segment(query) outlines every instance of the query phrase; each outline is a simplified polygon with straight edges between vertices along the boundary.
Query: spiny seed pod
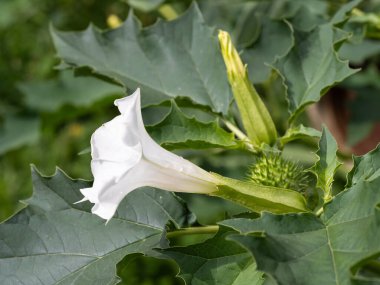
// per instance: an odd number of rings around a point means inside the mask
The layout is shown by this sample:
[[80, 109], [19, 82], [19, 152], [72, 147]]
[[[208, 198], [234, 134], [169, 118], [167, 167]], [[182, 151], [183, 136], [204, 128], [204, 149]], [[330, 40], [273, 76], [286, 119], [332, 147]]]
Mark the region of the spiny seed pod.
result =
[[309, 178], [307, 174], [303, 168], [298, 164], [283, 158], [278, 154], [269, 154], [263, 155], [257, 158], [256, 163], [249, 167], [248, 179], [253, 182], [257, 184], [282, 188], [293, 190], [303, 193], [305, 193], [309, 185]]

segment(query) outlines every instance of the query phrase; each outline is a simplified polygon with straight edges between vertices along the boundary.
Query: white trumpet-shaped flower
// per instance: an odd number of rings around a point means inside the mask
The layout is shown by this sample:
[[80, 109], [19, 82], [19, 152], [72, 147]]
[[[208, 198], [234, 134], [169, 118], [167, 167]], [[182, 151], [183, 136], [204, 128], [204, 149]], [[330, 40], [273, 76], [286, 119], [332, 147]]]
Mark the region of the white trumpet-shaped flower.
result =
[[107, 220], [111, 219], [122, 199], [129, 193], [137, 188], [145, 186], [155, 187], [169, 191], [199, 193], [207, 194], [216, 191], [217, 178], [194, 164], [160, 147], [148, 134], [144, 127], [140, 105], [140, 91], [138, 88], [133, 95], [114, 101], [121, 114], [103, 125], [94, 132], [91, 139], [91, 152], [92, 158], [91, 167], [94, 178], [93, 187], [80, 190], [84, 197], [84, 201], [88, 200], [95, 204], [92, 209], [93, 213]]

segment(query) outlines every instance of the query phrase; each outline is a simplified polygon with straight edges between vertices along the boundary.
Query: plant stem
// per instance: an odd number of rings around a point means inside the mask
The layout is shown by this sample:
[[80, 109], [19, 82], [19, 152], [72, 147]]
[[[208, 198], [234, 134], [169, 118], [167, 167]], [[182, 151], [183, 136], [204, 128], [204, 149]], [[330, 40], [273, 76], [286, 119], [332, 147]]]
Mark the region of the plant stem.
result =
[[177, 229], [173, 231], [168, 232], [167, 234], [167, 238], [173, 238], [186, 235], [206, 234], [214, 234], [219, 230], [219, 226], [217, 225], [210, 225], [212, 226], [197, 227], [193, 227]]
[[241, 130], [232, 123], [230, 121], [224, 120], [223, 121], [224, 123], [230, 131], [231, 131], [235, 134], [237, 138], [244, 142], [248, 149], [254, 152], [256, 152], [256, 151], [249, 139]]
[[224, 120], [225, 125], [237, 136], [240, 140], [245, 141], [249, 140], [247, 136], [237, 127], [232, 123], [226, 120]]
[[316, 211], [316, 216], [320, 216], [323, 212], [324, 210], [323, 205], [321, 208]]

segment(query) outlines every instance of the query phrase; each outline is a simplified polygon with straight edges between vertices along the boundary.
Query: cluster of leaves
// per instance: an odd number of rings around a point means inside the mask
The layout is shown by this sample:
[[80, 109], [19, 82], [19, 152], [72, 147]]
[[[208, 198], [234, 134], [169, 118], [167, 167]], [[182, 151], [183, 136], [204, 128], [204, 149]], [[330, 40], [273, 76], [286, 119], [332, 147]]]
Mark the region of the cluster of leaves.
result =
[[[356, 19], [351, 12], [361, 1], [352, 1], [343, 5], [325, 1], [217, 1], [200, 1], [199, 6], [194, 4], [182, 15], [172, 21], [161, 21], [144, 29], [139, 20], [131, 14], [119, 28], [103, 31], [91, 26], [81, 32], [63, 32], [52, 27], [51, 32], [61, 62], [60, 69], [73, 69], [80, 75], [93, 75], [105, 79], [107, 83], [91, 77], [73, 77], [72, 70], [62, 71], [58, 78], [50, 81], [20, 84], [20, 88], [26, 95], [26, 104], [38, 112], [53, 112], [69, 102], [73, 106], [84, 106], [127, 90], [142, 89], [144, 117], [148, 132], [162, 146], [171, 150], [180, 150], [208, 168], [230, 176], [242, 177], [242, 167], [256, 156], [237, 132], [241, 124], [233, 98], [218, 41], [216, 27], [228, 30], [248, 67], [250, 79], [262, 90], [271, 114], [287, 105], [287, 112], [281, 112], [273, 118], [280, 135], [273, 147], [263, 146], [264, 150], [280, 152], [294, 141], [302, 140], [314, 142], [315, 137], [319, 137], [318, 159], [310, 171], [315, 173], [319, 199], [308, 213], [245, 213], [248, 209], [223, 202], [224, 215], [215, 219], [218, 224], [199, 236], [217, 233], [209, 239], [186, 242], [179, 237], [189, 227], [207, 223], [193, 201], [195, 195], [179, 197], [172, 193], [150, 188], [133, 191], [120, 205], [116, 216], [105, 226], [101, 219], [91, 214], [89, 203], [73, 204], [81, 199], [79, 189], [89, 187], [90, 182], [71, 179], [59, 169], [53, 177], [44, 177], [32, 168], [33, 196], [18, 208], [27, 207], [0, 226], [0, 284], [144, 284], [130, 268], [138, 262], [159, 264], [174, 275], [178, 268], [167, 260], [174, 260], [179, 269], [178, 279], [162, 279], [162, 284], [232, 284], [367, 284], [379, 282], [375, 275], [378, 262], [380, 231], [377, 206], [380, 202], [380, 148], [354, 160], [354, 167], [348, 175], [346, 186], [335, 197], [332, 185], [339, 163], [336, 156], [337, 144], [327, 129], [320, 132], [302, 125], [302, 113], [307, 105], [317, 102], [332, 86], [357, 72], [338, 54], [354, 57], [369, 51], [364, 47], [362, 52], [352, 53], [353, 46], [367, 43], [369, 30], [372, 38], [376, 29], [370, 21]], [[5, 121], [0, 151], [19, 146], [34, 137], [33, 126], [38, 126], [38, 120], [21, 121], [17, 116]], [[130, 1], [129, 5], [152, 14], [164, 1]], [[185, 9], [189, 3], [172, 1], [170, 8]], [[226, 162], [237, 153], [242, 159]], [[192, 151], [208, 149], [207, 156]], [[212, 212], [212, 201], [207, 201], [207, 210]], [[189, 209], [195, 209], [198, 221]], [[356, 42], [348, 44], [354, 37]], [[187, 246], [176, 247], [176, 243]]]
[[[70, 174], [82, 177], [91, 177], [87, 167], [89, 161], [87, 157], [78, 157], [77, 153], [88, 146], [88, 138], [97, 125], [106, 119], [107, 106], [111, 104], [113, 98], [105, 99], [122, 93], [121, 89], [92, 78], [74, 78], [73, 72], [58, 73], [52, 68], [57, 62], [54, 49], [48, 29], [49, 22], [63, 29], [84, 29], [90, 20], [103, 28], [107, 28], [107, 17], [113, 14], [123, 16], [128, 9], [125, 3], [114, 1], [105, 2], [60, 0], [53, 2], [44, 0], [34, 3], [22, 0], [6, 0], [0, 2], [0, 75], [2, 82], [0, 89], [0, 207], [0, 221], [6, 218], [17, 209], [18, 201], [30, 196], [31, 190], [29, 163], [37, 163], [40, 168], [50, 172], [58, 164], [67, 168], [70, 164]], [[48, 152], [49, 158], [45, 157]]]

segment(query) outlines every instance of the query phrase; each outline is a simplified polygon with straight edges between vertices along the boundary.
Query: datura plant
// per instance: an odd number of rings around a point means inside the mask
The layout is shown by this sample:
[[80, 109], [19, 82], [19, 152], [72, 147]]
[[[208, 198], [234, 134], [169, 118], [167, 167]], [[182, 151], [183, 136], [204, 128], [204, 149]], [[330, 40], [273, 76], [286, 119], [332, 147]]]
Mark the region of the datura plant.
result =
[[[200, 6], [194, 3], [181, 15], [175, 12], [175, 2], [153, 5], [153, 0], [151, 5], [136, 4], [139, 14], [162, 15], [170, 19], [144, 28], [133, 14], [104, 32], [90, 25], [85, 31], [64, 32], [51, 28], [52, 37], [63, 68], [76, 70], [78, 75], [93, 75], [122, 86], [127, 92], [114, 101], [119, 113], [113, 118], [115, 107], [108, 106], [109, 100], [102, 102], [110, 120], [95, 130], [91, 138], [91, 167], [93, 181], [70, 178], [59, 168], [53, 176], [44, 176], [32, 165], [33, 194], [22, 210], [0, 225], [0, 284], [212, 284], [235, 285], [258, 284], [340, 284], [379, 284], [380, 226], [379, 219], [380, 189], [380, 147], [351, 161], [347, 153], [341, 152], [332, 132], [325, 125], [319, 130], [309, 127], [304, 112], [308, 105], [314, 104], [333, 86], [360, 71], [349, 66], [340, 53], [354, 35], [356, 42], [367, 37], [365, 33], [356, 34], [355, 26], [365, 29], [365, 22], [350, 21], [361, 1], [346, 1], [342, 3], [295, 1], [255, 1], [236, 4], [200, 2]], [[216, 17], [223, 7], [233, 21], [220, 24], [222, 17]], [[167, 271], [170, 276], [163, 281], [159, 278]], [[152, 279], [147, 275], [159, 268]]]
[[[150, 186], [170, 191], [207, 194], [214, 195], [225, 195], [226, 191], [229, 199], [243, 204], [254, 209], [259, 208], [282, 212], [293, 210], [306, 211], [303, 197], [296, 193], [279, 188], [264, 188], [260, 186], [224, 178], [209, 173], [187, 160], [168, 151], [158, 145], [149, 135], [144, 127], [140, 107], [140, 88], [131, 96], [114, 101], [118, 108], [121, 114], [95, 131], [91, 139], [91, 153], [92, 157], [91, 166], [94, 177], [93, 187], [80, 190], [84, 197], [83, 202], [88, 200], [94, 204], [92, 212], [105, 219], [109, 220], [114, 214], [121, 200], [131, 191], [144, 186]], [[255, 199], [266, 200], [264, 205]], [[275, 202], [279, 205], [271, 205]], [[224, 189], [229, 186], [229, 190]]]

